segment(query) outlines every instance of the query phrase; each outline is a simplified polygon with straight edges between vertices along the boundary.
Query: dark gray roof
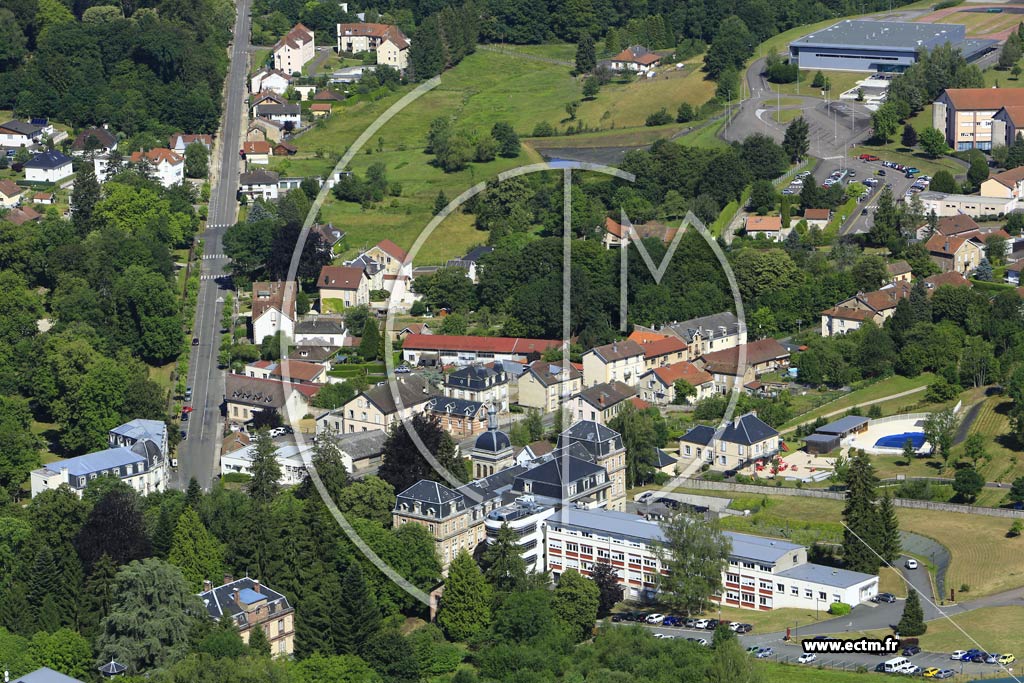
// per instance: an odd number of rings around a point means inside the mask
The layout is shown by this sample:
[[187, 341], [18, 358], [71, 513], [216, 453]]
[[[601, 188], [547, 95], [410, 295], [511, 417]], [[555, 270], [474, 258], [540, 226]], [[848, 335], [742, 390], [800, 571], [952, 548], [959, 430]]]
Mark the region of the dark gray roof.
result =
[[475, 480], [459, 487], [458, 491], [466, 495], [466, 499], [473, 500], [471, 496], [475, 496], [483, 500], [492, 500], [511, 490], [518, 476], [527, 470], [528, 466], [518, 465], [501, 470], [490, 476]]
[[101, 128], [88, 128], [81, 131], [76, 137], [71, 145], [71, 149], [77, 151], [85, 151], [87, 140], [91, 137], [95, 138], [101, 147], [111, 148], [117, 145], [117, 137], [108, 130]]
[[965, 29], [964, 25], [911, 22], [858, 20], [845, 20], [807, 35], [789, 44], [798, 47], [871, 48], [882, 48], [913, 52], [922, 47], [930, 48], [947, 42], [956, 43], [964, 39]]
[[489, 430], [478, 437], [474, 445], [474, 450], [484, 453], [499, 453], [511, 449], [512, 445], [510, 440], [507, 434], [498, 430]]
[[332, 436], [333, 441], [339, 449], [351, 457], [353, 461], [365, 460], [380, 455], [383, 451], [384, 444], [387, 438], [387, 433], [380, 429], [376, 429], [363, 432], [356, 432]]
[[628, 339], [593, 348], [586, 353], [594, 353], [607, 362], [609, 362], [644, 355], [644, 349], [634, 341]]
[[709, 445], [715, 435], [715, 431], [712, 427], [704, 425], [697, 425], [684, 434], [680, 439], [681, 440], [689, 443], [693, 443], [705, 446]]
[[251, 172], [241, 173], [239, 181], [241, 185], [276, 185], [279, 181], [280, 175], [276, 172], [259, 169]]
[[460, 500], [463, 495], [437, 482], [429, 480], [420, 480], [402, 492], [398, 494], [398, 498], [405, 498], [425, 503], [444, 504]]
[[13, 683], [83, 683], [79, 679], [73, 678], [53, 670], [47, 667], [43, 667], [18, 678], [13, 679]]
[[839, 419], [816, 429], [816, 432], [824, 434], [845, 434], [868, 423], [870, 419], [863, 417], [850, 415]]
[[256, 106], [257, 114], [269, 116], [278, 115], [286, 115], [291, 116], [300, 114], [301, 109], [300, 105], [296, 104], [260, 104]]
[[57, 168], [71, 163], [71, 158], [56, 150], [49, 150], [35, 155], [32, 159], [25, 163], [24, 168], [35, 168], [47, 170]]
[[657, 447], [656, 450], [657, 468], [662, 468], [676, 464], [679, 460], [673, 457], [663, 450]]
[[791, 579], [802, 580], [838, 588], [847, 588], [878, 578], [873, 575], [843, 569], [839, 569], [811, 563], [807, 563], [776, 573], [776, 576]]
[[468, 262], [476, 262], [483, 256], [494, 251], [494, 246], [478, 246], [471, 250], [461, 259]]
[[537, 379], [542, 384], [546, 386], [575, 379], [582, 378], [582, 373], [571, 364], [564, 368], [561, 364], [542, 360], [537, 360], [529, 365], [529, 370]]
[[[408, 408], [426, 402], [430, 397], [429, 391], [430, 387], [426, 379], [419, 375], [413, 375], [393, 381], [403, 405]], [[392, 382], [386, 382], [381, 385], [373, 387], [364, 392], [364, 397], [372, 403], [386, 415], [392, 414], [398, 410], [393, 395]]]
[[732, 335], [739, 331], [739, 321], [733, 312], [723, 312], [666, 325], [663, 329], [667, 329], [688, 343], [691, 343], [698, 332], [706, 339]]
[[589, 459], [604, 457], [623, 448], [621, 435], [614, 430], [595, 421], [587, 420], [579, 420], [559, 435], [557, 442], [559, 448], [572, 447], [577, 447], [587, 454]]
[[470, 365], [459, 369], [449, 374], [446, 378], [446, 385], [455, 388], [474, 390], [481, 390], [489, 387], [507, 383], [508, 377], [502, 372], [486, 366]]
[[562, 457], [560, 450], [556, 450], [551, 455], [549, 460], [521, 474], [517, 479], [516, 489], [521, 490], [519, 481], [528, 481], [557, 486], [561, 486], [563, 482], [563, 460], [568, 466], [564, 483], [573, 482], [604, 471], [603, 467], [587, 460], [573, 456]]
[[804, 437], [804, 441], [809, 444], [835, 445], [839, 444], [840, 439], [839, 435], [815, 433]]
[[301, 320], [295, 324], [295, 334], [340, 334], [344, 333], [346, 329], [343, 319], [339, 318], [319, 317], [315, 317], [310, 319]]
[[774, 436], [778, 436], [778, 432], [769, 425], [761, 420], [754, 413], [749, 413], [728, 422], [718, 439], [725, 441], [749, 446]]
[[0, 125], [0, 127], [23, 135], [32, 136], [36, 135], [42, 130], [41, 126], [25, 122], [14, 120], [12, 120]]
[[291, 360], [299, 360], [311, 362], [320, 362], [332, 359], [340, 350], [340, 347], [313, 345], [299, 345], [292, 348], [289, 352], [288, 358]]
[[424, 406], [424, 410], [442, 414], [454, 414], [472, 418], [478, 415], [484, 408], [484, 404], [480, 402], [463, 399], [440, 396], [432, 396]]
[[245, 610], [236, 601], [234, 597], [234, 591], [238, 591], [243, 603], [247, 600], [255, 601], [259, 598], [266, 599], [270, 614], [281, 614], [291, 609], [288, 599], [282, 594], [262, 584], [256, 592], [256, 581], [247, 576], [219, 586], [199, 594], [200, 598], [204, 603], [211, 618], [218, 620], [225, 616], [232, 619], [239, 625], [246, 625], [248, 621]]
[[591, 405], [603, 410], [629, 399], [636, 395], [635, 389], [621, 382], [614, 382], [598, 384], [581, 391], [578, 396]]

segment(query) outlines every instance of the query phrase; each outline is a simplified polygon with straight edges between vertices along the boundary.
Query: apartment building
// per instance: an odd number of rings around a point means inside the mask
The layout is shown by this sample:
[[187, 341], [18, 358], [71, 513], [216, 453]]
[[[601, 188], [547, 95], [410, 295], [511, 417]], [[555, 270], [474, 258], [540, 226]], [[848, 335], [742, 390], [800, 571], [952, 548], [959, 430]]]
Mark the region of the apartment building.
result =
[[638, 393], [634, 388], [621, 382], [609, 382], [592, 386], [583, 390], [572, 398], [572, 417], [576, 420], [587, 420], [596, 422], [604, 425], [624, 409]]
[[472, 365], [460, 368], [452, 372], [445, 378], [444, 393], [446, 397], [478, 402], [484, 404], [493, 404], [499, 412], [508, 412], [509, 406], [510, 377], [503, 370], [481, 365]]
[[933, 117], [932, 126], [945, 134], [948, 145], [956, 151], [963, 151], [971, 149], [991, 150], [992, 145], [1006, 145], [1006, 129], [1005, 118], [996, 119], [996, 115], [1002, 108], [1024, 106], [1024, 92], [1016, 88], [964, 88], [960, 89], [945, 89], [933, 103]]
[[199, 595], [210, 618], [218, 622], [228, 619], [239, 632], [243, 641], [248, 644], [252, 631], [257, 628], [262, 629], [269, 643], [272, 657], [290, 657], [294, 652], [294, 624], [295, 610], [284, 595], [264, 585], [257, 579], [246, 577], [237, 580], [225, 575], [222, 585], [214, 587], [210, 580], [204, 582], [203, 590]]
[[312, 60], [315, 56], [315, 36], [312, 30], [300, 23], [295, 26], [273, 46], [272, 51], [275, 69], [287, 74], [300, 73], [305, 64]]
[[[424, 406], [433, 396], [428, 381], [418, 374], [395, 380], [394, 386], [390, 383], [372, 387], [352, 399], [339, 409], [343, 417], [345, 433], [349, 433], [381, 429], [387, 432], [395, 422], [407, 419], [423, 411]], [[402, 406], [396, 405], [393, 390], [397, 390]]]
[[620, 381], [634, 386], [646, 369], [644, 348], [629, 339], [589, 349], [582, 357], [584, 387], [591, 387], [598, 384]]
[[530, 364], [520, 378], [518, 383], [519, 397], [519, 405], [529, 408], [534, 408], [544, 412], [553, 412], [566, 403], [581, 390], [583, 374], [572, 364], [564, 364], [538, 360]]

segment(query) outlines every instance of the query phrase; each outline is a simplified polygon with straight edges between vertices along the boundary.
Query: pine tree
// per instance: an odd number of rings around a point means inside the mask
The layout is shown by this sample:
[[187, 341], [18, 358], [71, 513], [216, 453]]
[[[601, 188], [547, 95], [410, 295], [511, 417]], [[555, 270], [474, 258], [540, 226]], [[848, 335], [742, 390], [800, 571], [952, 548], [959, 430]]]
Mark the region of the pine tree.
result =
[[917, 591], [910, 587], [906, 600], [902, 615], [896, 630], [901, 637], [916, 636], [923, 635], [927, 630], [927, 625], [924, 620], [924, 614]]
[[82, 239], [97, 227], [94, 217], [95, 206], [101, 197], [100, 187], [94, 173], [93, 165], [89, 163], [84, 163], [76, 175], [70, 202], [72, 218], [72, 223], [78, 236]]
[[186, 504], [194, 509], [198, 511], [202, 498], [202, 489], [195, 478], [191, 478], [186, 493]]
[[932, 320], [932, 308], [927, 289], [922, 278], [918, 278], [912, 287], [908, 299], [911, 317], [914, 324], [925, 322], [930, 323]]
[[587, 74], [592, 72], [596, 67], [596, 50], [593, 37], [588, 34], [584, 34], [578, 42], [575, 58], [575, 70], [577, 74]]
[[449, 201], [443, 189], [439, 191], [434, 203], [434, 215], [438, 214], [448, 205]]
[[359, 356], [368, 361], [376, 360], [378, 356], [380, 344], [382, 340], [376, 320], [372, 316], [367, 318], [362, 333], [362, 338], [359, 347]]
[[381, 615], [374, 594], [366, 583], [359, 562], [352, 560], [341, 579], [340, 604], [333, 623], [333, 639], [335, 652], [339, 654], [360, 654], [362, 648], [379, 629], [381, 624]]
[[251, 498], [258, 504], [266, 504], [271, 502], [278, 493], [281, 474], [281, 468], [276, 456], [276, 447], [268, 432], [262, 431], [257, 435], [251, 469], [251, 478], [247, 486], [247, 490]]
[[483, 635], [489, 630], [491, 622], [491, 589], [474, 560], [465, 549], [461, 549], [450, 565], [436, 621], [451, 641], [472, 641]]
[[305, 658], [315, 653], [330, 655], [335, 653], [333, 638], [335, 616], [332, 612], [331, 597], [336, 596], [341, 590], [336, 574], [325, 566], [323, 562], [319, 562], [310, 570], [315, 570], [318, 577], [307, 584], [296, 608], [295, 631], [295, 653], [298, 658]]
[[197, 591], [201, 588], [203, 581], [209, 579], [215, 580], [223, 573], [223, 551], [216, 539], [206, 530], [195, 510], [186, 506], [180, 516], [174, 533], [173, 542], [168, 557], [169, 562], [180, 569], [187, 582]]
[[157, 522], [152, 537], [152, 544], [155, 555], [166, 560], [173, 542], [175, 529], [178, 522], [178, 518], [175, 514], [174, 507], [171, 502], [165, 500], [161, 505]]
[[28, 602], [29, 588], [25, 583], [15, 581], [10, 584], [4, 593], [0, 602], [0, 624], [10, 632], [27, 637], [36, 632], [37, 628], [32, 605]]
[[61, 625], [77, 630], [79, 626], [80, 616], [80, 598], [84, 583], [84, 571], [77, 554], [69, 542], [64, 542], [55, 554], [59, 579], [59, 583], [53, 593], [56, 603], [61, 615]]
[[116, 566], [109, 556], [105, 554], [94, 564], [92, 572], [85, 583], [84, 596], [81, 607], [81, 633], [91, 640], [98, 632], [101, 621], [108, 613], [113, 600], [113, 589], [116, 573]]
[[783, 148], [789, 156], [791, 162], [795, 163], [801, 161], [806, 154], [809, 148], [809, 126], [804, 118], [801, 116], [795, 119], [787, 126], [782, 145]]
[[918, 135], [916, 129], [909, 123], [905, 124], [901, 139], [901, 141], [904, 147], [912, 148], [918, 144]]
[[137, 494], [133, 491], [117, 488], [110, 491], [96, 503], [75, 540], [75, 546], [86, 570], [91, 571], [93, 563], [105, 553], [119, 565], [150, 556], [152, 552], [144, 521], [138, 506]]
[[616, 55], [621, 49], [618, 31], [614, 27], [610, 27], [605, 35], [604, 46], [604, 52], [609, 55]]
[[843, 511], [844, 530], [843, 553], [846, 569], [874, 574], [878, 571], [880, 560], [876, 554], [881, 546], [882, 536], [878, 511], [875, 504], [877, 480], [871, 461], [865, 452], [857, 450], [849, 457], [849, 465], [846, 477], [846, 505]]
[[250, 654], [263, 657], [269, 657], [271, 654], [271, 646], [264, 629], [262, 625], [257, 625], [249, 630], [248, 650]]
[[507, 523], [503, 523], [494, 541], [488, 541], [487, 547], [483, 555], [483, 563], [486, 568], [485, 576], [497, 592], [509, 592], [517, 590], [525, 584], [526, 576], [526, 566], [519, 549], [517, 536]]
[[899, 522], [891, 494], [886, 493], [881, 499], [878, 509], [878, 514], [881, 533], [881, 541], [879, 549], [879, 553], [886, 562], [891, 563], [897, 560], [901, 551], [901, 539], [899, 531]]
[[44, 602], [49, 598], [53, 611], [58, 609], [50, 593], [58, 588], [60, 578], [56, 560], [52, 549], [45, 544], [37, 551], [28, 580], [28, 597], [32, 610], [33, 618], [42, 630], [50, 632], [60, 627], [59, 621], [55, 624], [49, 623], [44, 625], [41, 620]]
[[39, 630], [52, 633], [61, 628], [62, 624], [62, 614], [53, 595], [48, 593], [43, 599], [37, 613], [37, 626]]

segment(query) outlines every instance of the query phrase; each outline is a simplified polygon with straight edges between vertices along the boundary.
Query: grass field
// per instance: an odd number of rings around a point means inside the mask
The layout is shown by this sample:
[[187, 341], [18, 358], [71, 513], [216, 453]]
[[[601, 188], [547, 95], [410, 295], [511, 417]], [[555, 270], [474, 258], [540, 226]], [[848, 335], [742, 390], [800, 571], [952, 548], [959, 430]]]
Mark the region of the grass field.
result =
[[[1011, 434], [1009, 411], [1012, 406], [1012, 400], [1003, 396], [993, 396], [985, 400], [970, 430], [969, 434], [980, 434], [986, 438], [986, 450], [992, 457], [989, 462], [981, 464], [979, 469], [988, 481], [1012, 482], [1015, 477], [1024, 476], [1024, 463], [1020, 462], [1020, 446]], [[962, 447], [958, 448], [955, 453], [962, 452]]]
[[867, 680], [871, 681], [873, 677], [851, 671], [844, 671], [804, 666], [764, 662], [758, 662], [758, 669], [763, 672], [765, 683], [863, 683]]
[[869, 74], [858, 72], [832, 71], [824, 72], [831, 83], [831, 90], [826, 93], [817, 88], [811, 87], [815, 72], [810, 70], [801, 70], [798, 83], [780, 84], [771, 84], [772, 91], [786, 95], [798, 95], [823, 99], [837, 99], [841, 93], [854, 87], [856, 83], [866, 78]]
[[[1024, 609], [1017, 606], [1005, 606], [978, 609], [954, 616], [950, 619], [939, 619], [928, 622], [928, 631], [919, 637], [920, 648], [930, 652], [950, 652], [960, 649], [978, 648], [990, 652], [1019, 654], [1022, 649], [1021, 633], [1024, 628]], [[886, 630], [864, 632], [867, 637], [883, 637], [892, 631]]]
[[773, 112], [772, 116], [774, 120], [780, 123], [787, 123], [797, 118], [803, 114], [802, 109], [781, 109]]
[[719, 119], [698, 130], [684, 136], [678, 138], [678, 143], [684, 146], [709, 148], [724, 147], [729, 144], [718, 137], [718, 133], [723, 127], [725, 122], [724, 119]]
[[628, 147], [649, 145], [661, 138], [671, 137], [683, 129], [700, 125], [700, 121], [684, 124], [672, 124], [664, 126], [607, 130], [588, 133], [524, 139], [524, 145], [539, 151], [555, 148], [571, 147], [575, 148]]
[[886, 592], [891, 593], [901, 598], [906, 597], [907, 590], [905, 581], [900, 577], [896, 570], [888, 567], [883, 567], [880, 571], [879, 592]]
[[[941, 17], [940, 21], [944, 23], [963, 24], [966, 28], [968, 37], [979, 37], [1016, 28], [1021, 20], [1021, 15], [1007, 12], [999, 13], [973, 12], [958, 11]], [[922, 17], [922, 20], [927, 20], [927, 17]]]
[[850, 150], [851, 156], [855, 158], [861, 154], [874, 154], [885, 160], [916, 167], [921, 170], [923, 174], [933, 175], [940, 170], [945, 170], [956, 176], [963, 176], [966, 172], [965, 168], [957, 161], [950, 157], [942, 157], [938, 159], [928, 159], [924, 154], [908, 152], [897, 140], [886, 145], [864, 145], [855, 147]]
[[[913, 389], [926, 386], [934, 380], [935, 375], [927, 372], [914, 378], [908, 378], [900, 376], [892, 376], [851, 392], [840, 398], [797, 416], [793, 418], [783, 425], [783, 429], [789, 428], [805, 422], [815, 420], [818, 416], [839, 410], [844, 410], [856, 405]], [[907, 403], [914, 403], [922, 397], [911, 395], [898, 400]]]
[[[507, 50], [528, 55], [560, 60], [573, 63], [575, 59], [576, 45], [571, 43], [550, 43], [535, 45], [518, 45], [497, 43], [492, 46], [502, 50]], [[599, 51], [603, 45], [599, 43], [597, 47]]]

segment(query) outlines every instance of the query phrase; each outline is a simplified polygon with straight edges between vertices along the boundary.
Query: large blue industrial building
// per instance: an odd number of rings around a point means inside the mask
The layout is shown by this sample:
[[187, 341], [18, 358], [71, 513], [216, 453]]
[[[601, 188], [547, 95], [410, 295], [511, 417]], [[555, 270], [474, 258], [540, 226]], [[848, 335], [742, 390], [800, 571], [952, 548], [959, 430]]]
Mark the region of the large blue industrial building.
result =
[[790, 56], [803, 69], [878, 72], [901, 72], [916, 62], [919, 51], [930, 50], [948, 43], [961, 50], [967, 60], [972, 61], [996, 47], [997, 41], [966, 38], [966, 26], [958, 24], [942, 24], [857, 20], [845, 20], [794, 41], [790, 45]]

